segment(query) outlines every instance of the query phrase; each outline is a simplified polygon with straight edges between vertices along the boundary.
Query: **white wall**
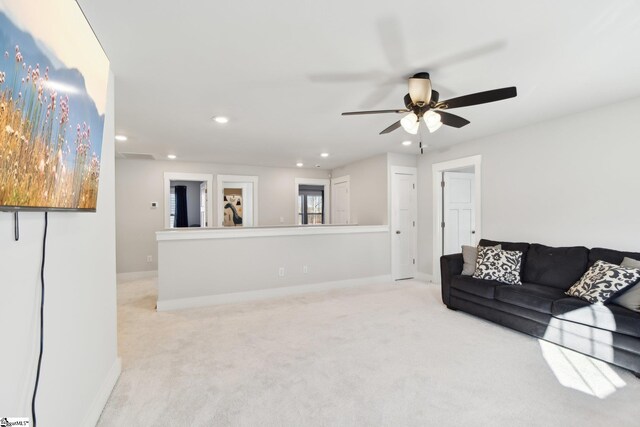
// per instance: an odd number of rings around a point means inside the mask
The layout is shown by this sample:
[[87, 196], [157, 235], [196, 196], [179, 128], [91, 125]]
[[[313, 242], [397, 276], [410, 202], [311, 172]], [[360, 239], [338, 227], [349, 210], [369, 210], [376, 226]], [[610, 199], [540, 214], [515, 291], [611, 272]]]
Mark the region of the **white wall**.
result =
[[[155, 232], [164, 229], [164, 173], [168, 172], [258, 176], [259, 225], [295, 224], [295, 178], [328, 178], [328, 172], [318, 169], [294, 168], [278, 168], [186, 162], [117, 159], [116, 164], [117, 271], [120, 273], [157, 270], [157, 247], [155, 239]], [[152, 210], [150, 206], [153, 201], [158, 202], [158, 207]], [[147, 262], [147, 255], [152, 255], [154, 262]], [[211, 194], [215, 194], [215, 188]]]
[[388, 224], [389, 212], [388, 198], [389, 190], [389, 166], [406, 166], [417, 167], [417, 156], [413, 154], [385, 153], [348, 164], [332, 170], [332, 178], [338, 178], [346, 175], [350, 175], [350, 209], [351, 223], [363, 225], [375, 225]]
[[[221, 237], [234, 232], [233, 230], [201, 230], [184, 231], [184, 236], [199, 234], [204, 238], [184, 240], [158, 240], [160, 263], [158, 282], [158, 308], [163, 309], [179, 300], [250, 291], [266, 291], [278, 288], [390, 275], [390, 257], [389, 234], [387, 227], [335, 227], [327, 226], [320, 232], [329, 234], [287, 234], [305, 231], [296, 229], [285, 229], [286, 235], [267, 236], [242, 233], [242, 237]], [[284, 277], [279, 275], [279, 268], [284, 268]], [[219, 236], [216, 238], [206, 238], [207, 234]], [[246, 268], [248, 260], [252, 268]]]
[[419, 158], [419, 271], [430, 274], [432, 270], [433, 209], [432, 204], [432, 164], [478, 154], [482, 155], [482, 237], [497, 240], [535, 242], [559, 246], [582, 245], [589, 247], [601, 246], [624, 250], [640, 251], [640, 150], [640, 128], [637, 121], [640, 116], [640, 97], [632, 100], [561, 118], [455, 146], [436, 152], [430, 152]]
[[187, 187], [187, 210], [188, 222], [189, 226], [193, 224], [200, 224], [200, 182], [192, 181], [171, 181], [171, 187], [182, 185]]
[[[47, 245], [45, 279], [44, 350], [37, 404], [38, 421], [42, 426], [94, 425], [119, 372], [116, 338], [115, 235], [114, 178], [114, 95], [114, 78], [110, 75], [104, 135], [97, 213], [50, 213]], [[12, 214], [0, 212], [0, 335], [3, 345], [0, 367], [0, 416], [31, 417], [30, 407], [38, 353], [39, 281], [44, 213], [20, 213], [20, 241], [14, 242]]]
[[387, 201], [387, 157], [385, 153], [376, 156], [357, 161], [332, 170], [332, 177], [337, 178], [350, 175], [350, 223], [362, 225], [375, 225], [388, 224]]
[[[418, 154], [409, 154], [391, 153], [387, 153], [387, 157], [388, 165], [391, 166], [417, 167], [418, 158]], [[407, 151], [414, 151], [415, 149], [409, 146]]]

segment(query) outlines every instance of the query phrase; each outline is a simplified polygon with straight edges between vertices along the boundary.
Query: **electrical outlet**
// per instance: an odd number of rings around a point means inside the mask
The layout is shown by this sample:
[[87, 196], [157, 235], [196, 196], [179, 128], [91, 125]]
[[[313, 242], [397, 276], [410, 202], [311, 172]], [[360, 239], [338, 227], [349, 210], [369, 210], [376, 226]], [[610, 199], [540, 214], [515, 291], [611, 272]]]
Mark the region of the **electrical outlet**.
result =
[[148, 255], [147, 258], [147, 262], [153, 262], [153, 258], [152, 255]]
[[284, 277], [285, 275], [285, 271], [284, 267], [280, 267], [278, 271], [279, 277]]
[[280, 222], [281, 224], [284, 223], [284, 217], [280, 217]]
[[308, 267], [307, 265], [303, 265], [303, 274], [307, 274], [308, 272]]

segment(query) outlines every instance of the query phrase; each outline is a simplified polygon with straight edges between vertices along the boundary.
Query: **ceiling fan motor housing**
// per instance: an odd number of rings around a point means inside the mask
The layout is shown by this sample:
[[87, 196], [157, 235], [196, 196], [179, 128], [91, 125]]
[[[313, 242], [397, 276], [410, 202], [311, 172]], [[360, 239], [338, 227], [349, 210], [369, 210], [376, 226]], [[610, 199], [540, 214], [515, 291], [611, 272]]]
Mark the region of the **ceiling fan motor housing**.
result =
[[409, 79], [409, 94], [413, 104], [421, 107], [425, 105], [428, 105], [431, 99], [431, 83], [430, 78], [428, 73], [424, 72], [419, 72]]

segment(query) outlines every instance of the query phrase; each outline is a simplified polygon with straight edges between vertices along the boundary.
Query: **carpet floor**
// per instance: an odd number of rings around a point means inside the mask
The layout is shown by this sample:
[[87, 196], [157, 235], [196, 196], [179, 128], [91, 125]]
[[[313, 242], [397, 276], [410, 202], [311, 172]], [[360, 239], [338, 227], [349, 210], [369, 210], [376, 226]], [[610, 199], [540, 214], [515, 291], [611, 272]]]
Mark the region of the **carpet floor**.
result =
[[156, 295], [154, 279], [145, 279], [118, 284], [119, 353], [123, 361], [123, 371], [97, 425], [102, 426], [374, 426], [639, 426], [640, 421], [640, 379], [625, 371], [466, 314], [447, 310], [440, 301], [439, 287], [415, 281], [407, 281], [320, 292], [269, 300], [159, 313], [154, 310]]

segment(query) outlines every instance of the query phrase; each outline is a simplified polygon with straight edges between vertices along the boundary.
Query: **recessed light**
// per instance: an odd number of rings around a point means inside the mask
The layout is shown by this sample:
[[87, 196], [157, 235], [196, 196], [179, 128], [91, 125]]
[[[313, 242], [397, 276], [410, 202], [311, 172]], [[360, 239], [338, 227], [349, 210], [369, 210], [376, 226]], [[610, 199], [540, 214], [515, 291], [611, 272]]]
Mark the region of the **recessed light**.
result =
[[321, 152], [321, 157], [325, 158], [328, 157], [329, 157], [329, 153], [323, 152], [322, 154]]
[[212, 119], [214, 119], [214, 121], [220, 124], [225, 124], [229, 122], [229, 120], [227, 117], [221, 116], [216, 116]]
[[299, 162], [295, 164], [297, 165], [295, 166], [299, 167], [303, 167], [305, 165], [301, 162]]
[[174, 158], [175, 160], [177, 156], [173, 154], [169, 154], [168, 156], [167, 154], [167, 158], [173, 160]]
[[412, 143], [412, 141], [410, 140], [406, 140], [402, 142], [402, 145], [406, 146], [410, 146]]
[[115, 138], [117, 141], [121, 141], [122, 142], [127, 141], [128, 138], [124, 135], [116, 135]]

